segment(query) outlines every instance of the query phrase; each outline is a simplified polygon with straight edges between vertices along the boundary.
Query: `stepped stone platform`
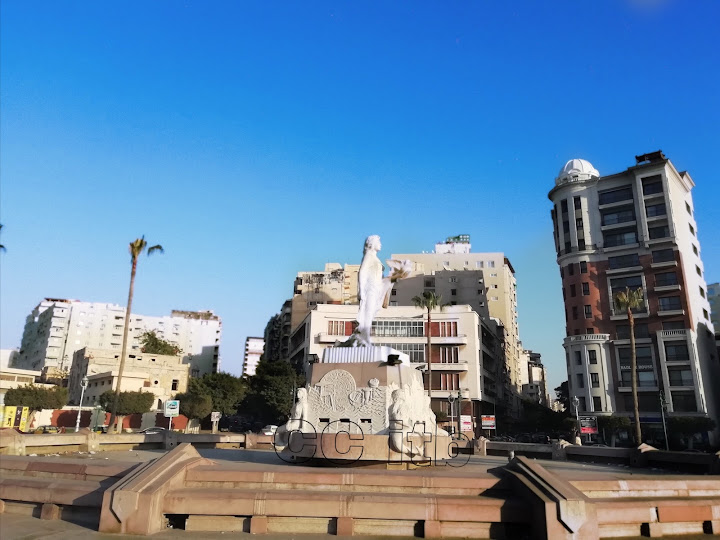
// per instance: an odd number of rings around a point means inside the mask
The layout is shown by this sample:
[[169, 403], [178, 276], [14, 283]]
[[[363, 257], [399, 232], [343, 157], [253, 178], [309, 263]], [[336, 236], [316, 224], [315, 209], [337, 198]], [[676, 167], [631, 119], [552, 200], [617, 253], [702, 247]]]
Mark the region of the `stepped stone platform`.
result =
[[362, 468], [317, 468], [282, 464], [236, 462], [203, 458], [191, 445], [183, 444], [158, 458], [141, 464], [122, 462], [79, 462], [73, 459], [5, 456], [0, 461], [0, 511], [11, 513], [24, 512], [46, 519], [76, 520], [85, 515], [87, 523], [105, 533], [155, 534], [172, 527], [200, 533], [214, 531], [277, 534], [321, 533], [325, 534], [436, 537], [575, 539], [684, 535], [720, 535], [720, 476], [692, 476], [659, 475], [584, 470], [581, 466], [548, 470], [537, 461], [521, 457], [493, 469], [471, 463], [466, 467], [438, 466], [408, 471], [392, 471]]

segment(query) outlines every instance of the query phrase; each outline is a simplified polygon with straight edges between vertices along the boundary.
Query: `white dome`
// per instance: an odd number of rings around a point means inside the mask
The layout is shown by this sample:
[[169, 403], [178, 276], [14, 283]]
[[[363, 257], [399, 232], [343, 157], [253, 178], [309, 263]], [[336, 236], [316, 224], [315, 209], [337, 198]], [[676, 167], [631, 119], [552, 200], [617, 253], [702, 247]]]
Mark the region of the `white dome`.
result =
[[599, 173], [588, 161], [581, 159], [571, 159], [562, 167], [556, 179], [556, 185], [558, 185], [569, 182], [573, 182], [589, 180], [594, 177], [599, 177]]

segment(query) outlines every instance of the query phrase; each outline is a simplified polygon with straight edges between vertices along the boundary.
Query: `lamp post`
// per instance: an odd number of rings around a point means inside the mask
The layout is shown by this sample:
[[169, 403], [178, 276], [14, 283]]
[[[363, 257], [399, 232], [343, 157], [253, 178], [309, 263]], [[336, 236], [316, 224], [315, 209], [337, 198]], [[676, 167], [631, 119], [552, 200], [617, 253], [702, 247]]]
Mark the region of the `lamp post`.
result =
[[577, 427], [577, 436], [579, 439], [581, 431], [578, 409], [579, 405], [579, 399], [577, 396], [573, 396], [572, 401], [575, 411]]
[[88, 377], [84, 376], [81, 381], [81, 394], [78, 412], [76, 420], [75, 432], [78, 432], [80, 427], [81, 414], [82, 410], [82, 404], [85, 390], [88, 386]]
[[458, 435], [459, 438], [462, 434], [461, 427], [461, 407], [462, 393], [461, 389], [458, 389], [457, 404], [457, 413]]
[[664, 393], [661, 389], [659, 396], [661, 410], [661, 414], [663, 426], [665, 441], [666, 450], [669, 450], [669, 443], [668, 439], [666, 423], [665, 414], [667, 403], [664, 396]]

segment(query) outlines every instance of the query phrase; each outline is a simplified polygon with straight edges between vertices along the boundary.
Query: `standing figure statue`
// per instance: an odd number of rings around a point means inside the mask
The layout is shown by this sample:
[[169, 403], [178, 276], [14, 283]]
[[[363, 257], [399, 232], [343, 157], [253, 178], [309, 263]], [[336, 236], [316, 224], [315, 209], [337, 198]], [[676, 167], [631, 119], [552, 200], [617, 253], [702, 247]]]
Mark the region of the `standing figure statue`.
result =
[[349, 346], [372, 346], [371, 335], [372, 322], [378, 310], [388, 306], [390, 291], [397, 280], [407, 277], [410, 272], [410, 261], [387, 261], [393, 271], [389, 276], [383, 277], [384, 268], [377, 255], [381, 247], [380, 236], [372, 235], [365, 240], [363, 258], [358, 275], [358, 287], [359, 309], [357, 317], [358, 326], [354, 333], [344, 345]]

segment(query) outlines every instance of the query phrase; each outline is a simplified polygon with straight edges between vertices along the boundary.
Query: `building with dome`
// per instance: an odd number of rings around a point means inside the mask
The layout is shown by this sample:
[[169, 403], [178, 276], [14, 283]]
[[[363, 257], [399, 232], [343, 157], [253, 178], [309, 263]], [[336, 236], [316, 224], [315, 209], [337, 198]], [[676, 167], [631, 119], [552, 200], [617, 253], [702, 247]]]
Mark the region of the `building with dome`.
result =
[[704, 272], [691, 192], [694, 183], [688, 172], [678, 172], [671, 161], [659, 151], [636, 157], [635, 165], [622, 172], [603, 176], [585, 159], [571, 159], [561, 169], [549, 194], [557, 259], [561, 275], [567, 331], [564, 339], [570, 395], [578, 397], [580, 414], [597, 415], [621, 414], [632, 417], [629, 325], [626, 313], [615, 309], [613, 299], [618, 290], [642, 288], [645, 302], [634, 314], [640, 414], [644, 432], [651, 437], [654, 431], [662, 433], [660, 398], [662, 392], [671, 416], [710, 416], [720, 423], [720, 364], [715, 346]]

